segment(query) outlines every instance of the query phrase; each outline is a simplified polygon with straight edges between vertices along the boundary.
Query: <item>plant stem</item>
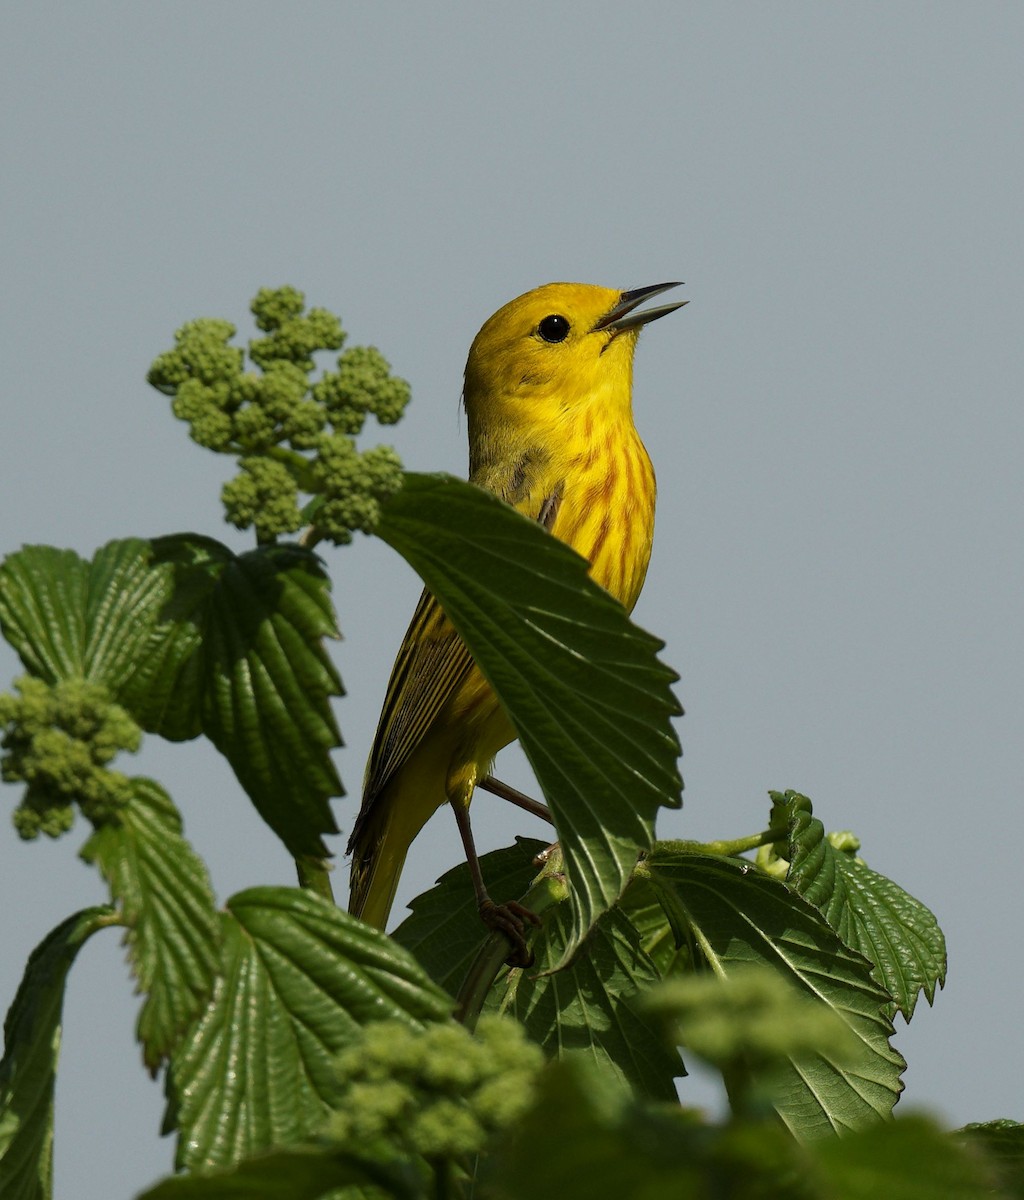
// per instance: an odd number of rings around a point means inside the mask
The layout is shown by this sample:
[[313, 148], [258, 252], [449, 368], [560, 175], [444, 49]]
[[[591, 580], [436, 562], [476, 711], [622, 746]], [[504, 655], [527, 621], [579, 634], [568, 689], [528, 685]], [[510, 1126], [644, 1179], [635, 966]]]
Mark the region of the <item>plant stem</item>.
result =
[[656, 849], [662, 848], [693, 853], [702, 853], [722, 857], [735, 857], [751, 850], [783, 840], [784, 836], [778, 831], [768, 830], [760, 833], [736, 839], [715, 841], [703, 843], [686, 840], [671, 840], [657, 843]]
[[330, 877], [330, 868], [325, 860], [311, 857], [301, 857], [295, 859], [299, 885], [313, 892], [333, 904], [335, 900]]
[[458, 993], [455, 1019], [471, 1031], [475, 1030], [476, 1023], [488, 993], [509, 952], [509, 941], [500, 933], [492, 933], [486, 940], [476, 956]]

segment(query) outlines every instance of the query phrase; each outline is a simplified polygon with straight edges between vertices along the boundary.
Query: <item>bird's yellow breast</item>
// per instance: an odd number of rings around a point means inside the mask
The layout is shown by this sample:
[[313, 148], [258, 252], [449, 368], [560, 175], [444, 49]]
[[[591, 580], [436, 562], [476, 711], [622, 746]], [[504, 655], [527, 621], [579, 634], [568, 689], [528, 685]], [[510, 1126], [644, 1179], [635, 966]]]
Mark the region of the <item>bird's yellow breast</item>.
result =
[[552, 534], [568, 544], [590, 562], [592, 577], [631, 611], [639, 596], [648, 567], [653, 539], [656, 487], [652, 463], [630, 420], [603, 422], [586, 412], [581, 419], [581, 427], [564, 467], [562, 493], [556, 517], [550, 527]]

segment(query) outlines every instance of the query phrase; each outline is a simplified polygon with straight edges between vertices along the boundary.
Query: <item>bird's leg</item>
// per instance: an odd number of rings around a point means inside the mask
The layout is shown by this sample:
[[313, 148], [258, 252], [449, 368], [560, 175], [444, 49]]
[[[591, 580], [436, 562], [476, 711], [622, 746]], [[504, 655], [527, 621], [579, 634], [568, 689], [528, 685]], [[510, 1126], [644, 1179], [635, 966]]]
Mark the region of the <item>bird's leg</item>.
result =
[[[493, 776], [488, 774], [477, 782], [477, 786], [554, 825], [554, 822], [549, 808]], [[560, 846], [556, 841], [534, 857], [534, 864], [539, 867], [544, 865], [550, 855]]]
[[490, 775], [486, 775], [477, 781], [477, 786], [550, 823], [554, 824], [550, 811], [546, 805], [534, 800], [518, 790]]
[[452, 804], [470, 871], [481, 919], [488, 928], [502, 933], [509, 941], [512, 951], [507, 960], [508, 965], [514, 967], [527, 967], [533, 964], [533, 955], [525, 939], [525, 921], [538, 927], [541, 923], [537, 915], [514, 901], [499, 905], [490, 898], [485, 885], [480, 867], [470, 823], [468, 806], [454, 798]]

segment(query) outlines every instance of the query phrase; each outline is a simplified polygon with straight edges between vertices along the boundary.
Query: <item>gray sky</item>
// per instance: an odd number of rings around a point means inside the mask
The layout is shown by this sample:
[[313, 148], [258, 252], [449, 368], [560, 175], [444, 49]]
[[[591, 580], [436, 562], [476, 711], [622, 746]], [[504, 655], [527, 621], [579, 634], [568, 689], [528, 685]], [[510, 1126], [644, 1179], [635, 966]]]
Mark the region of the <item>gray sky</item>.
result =
[[[855, 829], [867, 860], [935, 909], [950, 942], [950, 984], [896, 1039], [910, 1063], [903, 1107], [927, 1107], [950, 1122], [1020, 1116], [1022, 1056], [1015, 1002], [1023, 981], [1017, 926], [1023, 700], [1021, 469], [1024, 266], [1021, 229], [1024, 8], [1016, 4], [579, 4], [6, 4], [0, 49], [3, 426], [0, 502], [4, 552], [31, 541], [71, 546], [86, 555], [110, 537], [194, 529], [246, 545], [221, 522], [218, 493], [230, 463], [193, 446], [143, 375], [181, 323], [197, 315], [227, 315], [249, 331], [246, 303], [259, 286], [292, 283], [342, 316], [353, 344], [376, 343], [414, 387], [414, 404], [392, 437], [409, 468], [465, 470], [465, 428], [457, 416], [461, 371], [471, 337], [494, 308], [534, 285], [563, 278], [623, 287], [683, 278], [691, 305], [642, 336], [634, 400], [660, 485], [654, 560], [635, 618], [668, 641], [666, 656], [682, 675], [685, 806], [660, 832], [694, 838], [736, 836], [763, 828], [769, 787], [806, 791], [827, 827]], [[57, 1196], [124, 1198], [170, 1167], [171, 1141], [157, 1139], [162, 1090], [145, 1077], [131, 1036], [137, 1007], [115, 934], [88, 944], [70, 978], [57, 1113]], [[355, 793], [389, 670], [418, 590], [414, 577], [386, 547], [364, 540], [328, 555], [343, 632], [340, 772]], [[212, 753], [151, 740], [125, 770], [152, 775], [169, 788], [222, 898], [249, 884], [292, 882], [291, 864]], [[28, 951], [67, 913], [104, 897], [97, 876], [74, 859], [85, 828], [55, 844], [22, 845], [0, 825], [0, 1008], [9, 1004]], [[421, 842], [399, 898], [408, 899], [457, 860], [450, 814], [441, 812]], [[474, 809], [487, 848], [541, 829], [482, 795]], [[532, 786], [518, 750], [499, 760], [509, 781]], [[352, 795], [336, 808], [346, 834], [357, 804]], [[0, 649], [0, 687], [18, 670]]]

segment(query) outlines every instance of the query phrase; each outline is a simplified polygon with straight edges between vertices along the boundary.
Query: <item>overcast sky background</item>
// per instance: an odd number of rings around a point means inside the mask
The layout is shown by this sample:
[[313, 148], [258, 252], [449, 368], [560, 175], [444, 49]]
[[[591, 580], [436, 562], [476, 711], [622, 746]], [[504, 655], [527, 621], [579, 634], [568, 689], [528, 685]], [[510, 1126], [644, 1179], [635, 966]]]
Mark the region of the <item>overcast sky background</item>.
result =
[[[148, 364], [195, 315], [228, 316], [249, 334], [247, 303], [259, 286], [291, 283], [343, 317], [352, 344], [376, 343], [413, 386], [414, 402], [392, 439], [410, 469], [465, 471], [465, 427], [457, 415], [462, 366], [475, 330], [501, 303], [542, 282], [564, 279], [624, 287], [684, 278], [691, 305], [645, 332], [638, 350], [634, 403], [660, 484], [654, 559], [635, 619], [665, 638], [683, 704], [685, 809], [662, 822], [662, 834], [698, 838], [738, 836], [764, 827], [769, 787], [804, 790], [828, 828], [854, 828], [868, 862], [933, 907], [949, 938], [950, 981], [896, 1038], [910, 1064], [904, 1101], [955, 1123], [1022, 1114], [1020, 890], [1022, 671], [1022, 432], [1024, 6], [1014, 4], [537, 4], [8, 3], [0, 43], [2, 154], [2, 551], [41, 541], [89, 553], [109, 538], [195, 529], [246, 546], [221, 520], [218, 493], [231, 463], [196, 447], [144, 379]], [[56, 1196], [125, 1198], [170, 1168], [172, 1143], [157, 1137], [163, 1094], [143, 1073], [132, 1033], [137, 1006], [115, 932], [92, 940], [71, 972], [57, 1106]], [[336, 809], [346, 835], [389, 669], [419, 589], [411, 571], [385, 546], [366, 539], [327, 555], [344, 635], [336, 656], [349, 693], [336, 709], [347, 743], [337, 760], [351, 794]], [[293, 882], [291, 863], [212, 752], [150, 740], [123, 769], [156, 777], [170, 790], [223, 898], [249, 884]], [[0, 820], [0, 1009], [10, 1003], [28, 952], [67, 913], [105, 898], [97, 875], [76, 860], [85, 825], [55, 844], [22, 845]], [[440, 812], [419, 845], [399, 898], [407, 900], [458, 859], [450, 813]], [[542, 828], [481, 795], [473, 811], [484, 849]], [[531, 777], [518, 751], [504, 752], [501, 774], [529, 790]], [[1, 649], [0, 688], [19, 672], [12, 652]]]

